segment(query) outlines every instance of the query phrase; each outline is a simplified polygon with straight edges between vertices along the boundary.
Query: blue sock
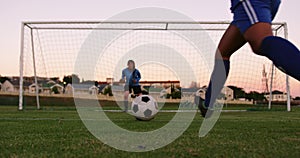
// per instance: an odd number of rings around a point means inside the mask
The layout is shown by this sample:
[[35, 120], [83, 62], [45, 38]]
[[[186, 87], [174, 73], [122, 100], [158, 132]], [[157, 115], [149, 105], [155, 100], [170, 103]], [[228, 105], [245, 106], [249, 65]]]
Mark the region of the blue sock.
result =
[[274, 65], [287, 74], [293, 77], [299, 81], [300, 81], [300, 53], [298, 49], [290, 42], [280, 37], [273, 36], [269, 36], [264, 39], [261, 46], [261, 51], [262, 55], [267, 57], [268, 58], [273, 61]]
[[229, 72], [230, 66], [230, 61], [228, 60], [224, 60], [216, 59], [215, 62], [214, 68], [211, 76], [209, 85], [205, 95], [205, 101], [204, 105], [206, 108], [211, 107], [213, 107], [213, 105], [221, 91], [225, 83]]

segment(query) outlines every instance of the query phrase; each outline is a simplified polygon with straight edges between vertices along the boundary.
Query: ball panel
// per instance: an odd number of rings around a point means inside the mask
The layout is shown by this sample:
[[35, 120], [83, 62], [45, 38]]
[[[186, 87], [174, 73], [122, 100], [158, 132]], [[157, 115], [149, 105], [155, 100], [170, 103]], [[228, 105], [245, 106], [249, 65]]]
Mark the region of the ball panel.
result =
[[151, 99], [147, 96], [142, 96], [142, 101], [146, 103], [148, 103], [150, 100]]
[[146, 118], [151, 117], [152, 113], [153, 112], [149, 109], [148, 109], [144, 111], [145, 118], [146, 117], [148, 117]]
[[139, 109], [139, 105], [138, 104], [134, 104], [132, 109], [135, 114]]

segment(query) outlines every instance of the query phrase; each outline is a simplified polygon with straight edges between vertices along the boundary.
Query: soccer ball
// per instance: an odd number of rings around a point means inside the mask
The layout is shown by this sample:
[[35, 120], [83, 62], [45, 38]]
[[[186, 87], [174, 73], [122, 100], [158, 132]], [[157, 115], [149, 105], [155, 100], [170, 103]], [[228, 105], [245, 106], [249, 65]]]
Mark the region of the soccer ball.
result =
[[139, 96], [133, 100], [131, 110], [132, 108], [132, 113], [136, 118], [137, 120], [148, 121], [154, 118], [154, 117], [158, 112], [159, 111], [158, 106], [156, 100], [152, 97], [148, 95], [142, 95], [140, 96]]

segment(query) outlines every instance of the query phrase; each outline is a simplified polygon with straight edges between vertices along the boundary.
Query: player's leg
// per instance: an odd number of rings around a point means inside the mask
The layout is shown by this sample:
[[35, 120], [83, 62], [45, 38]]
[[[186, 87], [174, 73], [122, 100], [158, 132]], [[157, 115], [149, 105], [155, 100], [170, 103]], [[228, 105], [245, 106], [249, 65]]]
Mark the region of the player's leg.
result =
[[127, 112], [128, 108], [128, 101], [129, 91], [125, 91], [124, 94], [124, 104], [123, 102], [124, 106], [124, 112]]
[[127, 112], [128, 110], [128, 97], [130, 92], [129, 91], [129, 86], [127, 85], [125, 85], [124, 90], [124, 99], [123, 104], [124, 108], [124, 112]]
[[[226, 31], [219, 42], [218, 49], [216, 52], [215, 59], [215, 63], [213, 71], [211, 75], [210, 82], [207, 90], [205, 96], [205, 102], [203, 106], [201, 102], [198, 104], [200, 110], [203, 117], [205, 117], [206, 112], [208, 108], [208, 107], [212, 107], [217, 97], [220, 93], [224, 85], [228, 75], [230, 67], [230, 63], [229, 60], [231, 55], [245, 44], [246, 42], [243, 36], [237, 27], [233, 24], [231, 24]], [[198, 100], [201, 101], [201, 99]]]
[[300, 53], [298, 49], [290, 42], [285, 39], [278, 37], [273, 36], [271, 27], [271, 23], [277, 12], [280, 5], [280, 0], [269, 0], [264, 1], [258, 0], [243, 0], [239, 6], [233, 12], [237, 18], [237, 22], [241, 29], [244, 34], [244, 38], [248, 41], [252, 48], [255, 53], [261, 55], [265, 56], [271, 60], [277, 67], [289, 75], [300, 81], [300, 72], [298, 69], [300, 66]]
[[261, 44], [264, 39], [269, 36], [273, 36], [272, 27], [271, 29], [271, 24], [264, 22], [260, 22], [253, 25], [248, 29], [246, 31], [244, 34], [244, 37], [250, 45], [254, 53], [259, 54], [261, 54], [260, 50]]
[[274, 65], [284, 72], [293, 77], [299, 81], [300, 81], [300, 52], [297, 48], [297, 47], [287, 40], [280, 37], [276, 37], [272, 35], [272, 31], [271, 26], [269, 23], [257, 23], [252, 26], [245, 32], [244, 36], [251, 46], [254, 52], [257, 54], [265, 56], [271, 60], [273, 61]]
[[246, 44], [246, 41], [243, 36], [239, 30], [235, 25], [236, 24], [230, 24], [223, 35], [219, 43], [215, 58], [218, 59], [229, 60], [232, 54], [235, 52], [244, 45]]

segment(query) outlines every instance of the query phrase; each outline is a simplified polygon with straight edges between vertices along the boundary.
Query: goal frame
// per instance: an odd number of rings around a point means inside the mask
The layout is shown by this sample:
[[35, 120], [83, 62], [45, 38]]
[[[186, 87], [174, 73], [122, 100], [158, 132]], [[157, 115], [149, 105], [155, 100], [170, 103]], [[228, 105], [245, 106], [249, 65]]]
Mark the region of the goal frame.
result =
[[[31, 49], [33, 64], [34, 81], [35, 85], [38, 85], [38, 82], [36, 73], [35, 54], [35, 50], [33, 36], [33, 30], [38, 29], [62, 29], [60, 30], [67, 29], [88, 29], [92, 30], [95, 29], [99, 29], [103, 30], [104, 29], [111, 30], [114, 28], [93, 28], [71, 27], [42, 27], [42, 28], [30, 26], [36, 24], [70, 24], [129, 24], [133, 23], [138, 24], [164, 24], [166, 28], [142, 28], [142, 30], [148, 30], [152, 29], [159, 30], [200, 30], [198, 29], [168, 29], [168, 24], [224, 24], [228, 25], [232, 22], [228, 21], [196, 21], [192, 22], [188, 21], [168, 21], [170, 22], [162, 21], [25, 21], [21, 23], [20, 53], [19, 64], [19, 73], [20, 77], [19, 84], [19, 100], [18, 109], [23, 111], [23, 100], [24, 90], [23, 86], [24, 56], [24, 31], [26, 27], [31, 30], [30, 31]], [[282, 38], [288, 39], [288, 28], [286, 22], [275, 22], [271, 24], [278, 25], [278, 27], [272, 29], [276, 37], [278, 29], [284, 29], [284, 37]], [[286, 75], [286, 83], [287, 107], [287, 111], [291, 111], [291, 101], [290, 90], [289, 77], [290, 76]], [[268, 109], [271, 109], [272, 105], [273, 77], [275, 67], [273, 63], [272, 68], [271, 79], [269, 88], [270, 92], [269, 96]], [[39, 94], [39, 87], [35, 86], [35, 93], [37, 105], [37, 109], [40, 109]], [[225, 31], [227, 28], [222, 29], [216, 28], [217, 29], [211, 28], [213, 29], [205, 29], [203, 30], [218, 31]], [[129, 30], [131, 29], [125, 28], [122, 30]]]

